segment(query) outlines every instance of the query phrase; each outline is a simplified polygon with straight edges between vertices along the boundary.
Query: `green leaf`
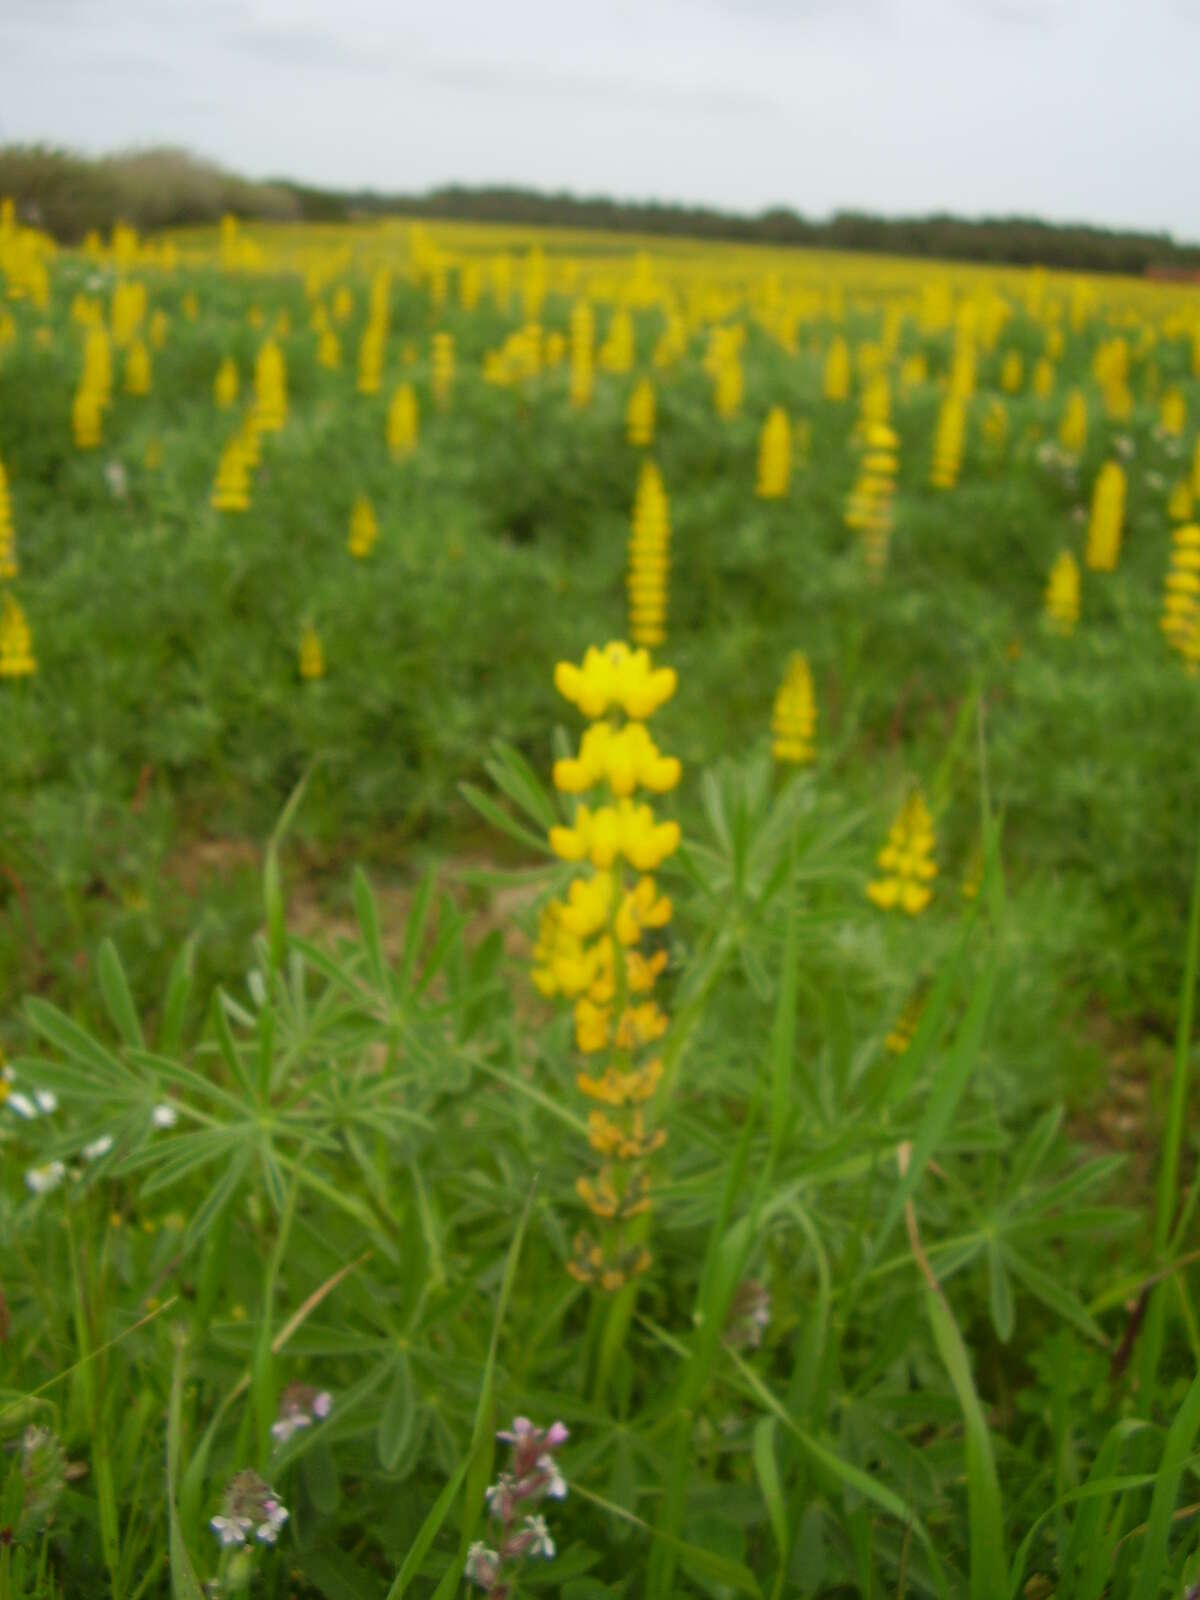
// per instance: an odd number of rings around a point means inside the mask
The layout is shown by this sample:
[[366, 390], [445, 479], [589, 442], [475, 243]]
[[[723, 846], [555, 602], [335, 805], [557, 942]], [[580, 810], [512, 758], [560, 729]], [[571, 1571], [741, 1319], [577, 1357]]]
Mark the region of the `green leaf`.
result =
[[169, 1560], [173, 1600], [204, 1600], [204, 1594], [180, 1527], [176, 1488], [182, 1441], [182, 1403], [185, 1361], [183, 1340], [180, 1336], [177, 1345], [168, 1413], [166, 1445]]
[[392, 1378], [381, 1412], [376, 1439], [377, 1454], [381, 1465], [388, 1472], [395, 1471], [403, 1456], [413, 1430], [416, 1410], [410, 1362], [406, 1353], [400, 1352], [395, 1359]]
[[547, 832], [558, 820], [554, 804], [545, 788], [532, 768], [518, 750], [503, 741], [496, 740], [493, 745], [496, 755], [494, 759], [485, 760], [484, 768], [493, 781], [540, 829]]
[[1006, 1343], [1011, 1339], [1015, 1323], [1015, 1317], [1011, 1285], [1006, 1268], [1004, 1253], [994, 1241], [989, 1241], [987, 1251], [989, 1274], [989, 1303], [992, 1322], [1000, 1342]]
[[543, 855], [551, 854], [546, 838], [518, 822], [475, 785], [463, 781], [459, 786], [459, 792], [469, 805], [494, 827], [515, 841]]
[[1132, 1600], [1157, 1600], [1167, 1573], [1169, 1537], [1181, 1480], [1200, 1422], [1200, 1376], [1193, 1381], [1171, 1424], [1155, 1478], [1149, 1518], [1141, 1554], [1137, 1567], [1137, 1581]]
[[369, 880], [361, 867], [356, 867], [353, 876], [353, 897], [357, 916], [372, 976], [377, 988], [386, 991], [388, 975], [383, 949], [376, 901]]
[[421, 1566], [430, 1547], [444, 1524], [478, 1450], [492, 1430], [494, 1419], [494, 1379], [500, 1335], [515, 1281], [518, 1262], [532, 1206], [535, 1191], [531, 1188], [509, 1249], [495, 1311], [488, 1353], [483, 1370], [469, 1451], [452, 1474], [423, 1522], [387, 1594], [386, 1600], [400, 1600]]
[[132, 996], [120, 957], [112, 940], [106, 938], [99, 947], [96, 968], [103, 998], [110, 1017], [126, 1044], [139, 1048], [145, 1043]]
[[941, 1066], [917, 1131], [906, 1172], [893, 1189], [874, 1246], [876, 1258], [919, 1181], [930, 1159], [944, 1137], [978, 1056], [996, 982], [996, 965], [993, 961], [976, 982], [967, 1012], [948, 1058]]
[[778, 1551], [780, 1566], [772, 1592], [774, 1598], [782, 1593], [790, 1544], [788, 1533], [788, 1523], [775, 1449], [775, 1420], [769, 1416], [762, 1416], [754, 1426], [753, 1457], [755, 1471], [767, 1510]]
[[193, 988], [195, 939], [189, 938], [182, 946], [171, 968], [164, 999], [158, 1039], [158, 1052], [168, 1056], [177, 1053], [181, 1043], [188, 999]]
[[959, 1401], [965, 1422], [970, 1566], [970, 1600], [1007, 1600], [1003, 1511], [989, 1428], [972, 1378], [968, 1356], [957, 1325], [941, 1291], [927, 1286], [924, 1290], [926, 1306], [936, 1345]]

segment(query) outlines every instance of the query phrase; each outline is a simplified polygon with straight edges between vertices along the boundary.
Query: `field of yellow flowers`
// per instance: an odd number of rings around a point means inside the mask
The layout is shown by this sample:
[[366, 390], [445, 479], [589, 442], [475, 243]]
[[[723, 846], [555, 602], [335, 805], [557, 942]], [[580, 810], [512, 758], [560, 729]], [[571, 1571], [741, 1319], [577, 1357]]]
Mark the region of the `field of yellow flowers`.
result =
[[23, 227], [0, 205], [0, 1205], [0, 1596], [438, 1596], [908, 1596], [1080, 1600], [1200, 1593], [1200, 1400], [1192, 1018], [1200, 944], [1200, 287], [567, 233], [403, 223], [94, 237], [72, 252]]

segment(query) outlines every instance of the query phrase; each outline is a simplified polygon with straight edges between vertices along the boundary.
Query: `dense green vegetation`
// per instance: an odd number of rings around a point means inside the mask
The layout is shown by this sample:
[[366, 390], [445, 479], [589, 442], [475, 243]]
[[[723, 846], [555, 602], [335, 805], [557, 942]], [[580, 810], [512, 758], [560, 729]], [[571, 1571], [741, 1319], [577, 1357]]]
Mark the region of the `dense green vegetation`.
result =
[[[546, 780], [582, 722], [553, 686], [553, 664], [624, 633], [625, 541], [642, 452], [625, 437], [632, 373], [599, 371], [589, 406], [572, 409], [564, 365], [506, 387], [482, 382], [481, 363], [519, 324], [517, 305], [459, 305], [462, 262], [446, 259], [447, 302], [395, 263], [381, 392], [356, 393], [353, 356], [367, 319], [368, 278], [323, 238], [338, 277], [308, 287], [326, 308], [348, 287], [340, 369], [320, 365], [303, 276], [285, 271], [141, 273], [168, 322], [146, 397], [116, 387], [99, 450], [77, 450], [68, 425], [81, 362], [74, 296], [110, 297], [114, 264], [62, 254], [48, 309], [13, 301], [15, 339], [0, 351], [0, 437], [38, 673], [0, 682], [0, 1040], [14, 1073], [5, 1107], [0, 1428], [6, 1455], [0, 1596], [200, 1596], [203, 1584], [333, 1600], [458, 1593], [471, 1545], [499, 1538], [485, 1504], [513, 1415], [570, 1428], [555, 1456], [570, 1492], [541, 1502], [558, 1554], [521, 1566], [518, 1592], [600, 1596], [1158, 1597], [1200, 1579], [1194, 1505], [1200, 1408], [1195, 1303], [1191, 1010], [1199, 958], [1197, 685], [1159, 633], [1170, 486], [1188, 473], [1194, 430], [1163, 430], [1158, 397], [1171, 384], [1200, 413], [1187, 318], [1145, 289], [1136, 309], [1100, 298], [1066, 335], [1051, 396], [1006, 395], [1007, 438], [984, 430], [1011, 349], [1031, 360], [1065, 318], [1055, 282], [1035, 320], [1014, 277], [996, 283], [1013, 312], [994, 348], [982, 347], [958, 485], [930, 488], [931, 445], [956, 334], [920, 323], [921, 275], [855, 284], [844, 322], [812, 321], [789, 349], [740, 306], [745, 397], [729, 421], [716, 417], [701, 328], [676, 363], [656, 369], [655, 458], [670, 496], [673, 557], [667, 644], [679, 687], [652, 727], [685, 776], [655, 807], [680, 819], [684, 845], [659, 874], [673, 902], [660, 998], [668, 1018], [647, 1274], [608, 1296], [568, 1277], [589, 1145], [569, 1013], [528, 981], [539, 908], [571, 875], [541, 842], [570, 805]], [[842, 516], [858, 467], [855, 409], [822, 394], [830, 340], [875, 346], [897, 295], [906, 309], [889, 370], [922, 355], [926, 376], [893, 390], [899, 479], [886, 569], [876, 582]], [[240, 416], [213, 408], [214, 373], [232, 355], [248, 402], [255, 355], [284, 312], [287, 424], [265, 435], [247, 512], [211, 508], [216, 463]], [[1086, 571], [1075, 632], [1047, 628], [1042, 591], [1060, 549], [1082, 555], [1091, 482], [1109, 458], [1128, 468], [1124, 550], [1115, 573]], [[916, 785], [930, 802], [939, 875], [921, 916], [877, 910], [864, 891], [897, 808]], [[769, 758], [772, 699], [791, 652], [809, 656], [819, 710], [814, 767], [781, 771]], [[807, 427], [785, 499], [754, 497], [759, 430], [773, 404]], [[290, 1511], [281, 1529], [240, 1480], [278, 1544], [219, 1545], [210, 1519], [236, 1515], [227, 1485], [253, 1470]], [[1131, 416], [1109, 419], [1091, 373], [1096, 350], [1119, 329], [1130, 335]], [[384, 443], [390, 394], [404, 380], [418, 393], [420, 442], [403, 462]], [[1069, 385], [1087, 392], [1091, 425], [1081, 454], [1051, 449]], [[448, 405], [432, 403], [432, 331], [452, 333], [458, 370]], [[345, 548], [352, 503], [369, 495], [381, 530], [363, 562]], [[305, 620], [320, 634], [326, 675], [304, 682], [296, 652]], [[666, 321], [657, 304], [633, 315], [640, 372]], [[567, 332], [573, 300], [554, 283], [538, 312], [545, 332]]]

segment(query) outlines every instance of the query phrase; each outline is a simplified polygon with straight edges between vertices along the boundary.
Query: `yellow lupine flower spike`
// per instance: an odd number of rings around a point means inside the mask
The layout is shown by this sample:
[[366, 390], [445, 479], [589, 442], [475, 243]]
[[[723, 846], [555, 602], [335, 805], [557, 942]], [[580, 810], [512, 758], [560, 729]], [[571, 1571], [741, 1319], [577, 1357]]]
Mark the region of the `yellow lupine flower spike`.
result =
[[932, 820], [924, 800], [918, 791], [906, 801], [889, 833], [887, 842], [877, 855], [877, 865], [885, 875], [867, 884], [867, 895], [875, 905], [884, 910], [899, 908], [914, 916], [928, 905], [932, 892], [929, 886], [938, 870], [933, 858], [935, 838]]

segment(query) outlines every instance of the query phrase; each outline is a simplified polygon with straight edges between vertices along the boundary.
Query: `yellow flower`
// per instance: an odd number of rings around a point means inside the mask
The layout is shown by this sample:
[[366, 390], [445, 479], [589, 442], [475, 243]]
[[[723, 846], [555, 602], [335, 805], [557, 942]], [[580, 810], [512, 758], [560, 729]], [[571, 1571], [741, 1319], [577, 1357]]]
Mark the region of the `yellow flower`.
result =
[[868, 883], [866, 893], [877, 907], [886, 910], [900, 908], [910, 915], [916, 915], [928, 905], [932, 892], [928, 885], [937, 875], [937, 867], [932, 858], [935, 840], [932, 821], [923, 797], [916, 791], [906, 802], [889, 832], [887, 844], [879, 851], [876, 859], [885, 876]]
[[627, 435], [629, 443], [637, 447], [646, 448], [653, 442], [656, 406], [654, 387], [647, 377], [642, 377], [632, 390], [626, 412]]
[[553, 771], [554, 785], [562, 792], [577, 794], [605, 781], [615, 796], [628, 796], [639, 786], [658, 794], [668, 792], [680, 782], [682, 764], [675, 758], [661, 755], [643, 724], [632, 722], [619, 730], [602, 721], [593, 724], [583, 735], [578, 758], [556, 761]]
[[359, 495], [355, 500], [352, 508], [349, 525], [348, 552], [357, 559], [366, 559], [370, 554], [378, 538], [378, 525], [369, 499], [364, 495]]
[[639, 942], [643, 928], [656, 929], [665, 926], [670, 920], [673, 907], [668, 897], [659, 895], [653, 877], [643, 876], [623, 898], [615, 922], [615, 930], [618, 941], [622, 946], [631, 947]]
[[624, 642], [611, 642], [602, 649], [589, 646], [581, 666], [561, 661], [555, 668], [554, 681], [559, 693], [590, 719], [602, 718], [611, 706], [619, 707], [630, 718], [639, 721], [645, 720], [674, 694], [677, 684], [676, 672], [670, 668], [652, 668], [648, 651], [644, 649], [631, 650]]
[[771, 723], [773, 757], [779, 762], [799, 764], [813, 760], [813, 741], [817, 714], [810, 667], [803, 653], [797, 652], [790, 657], [786, 673], [775, 699]]
[[791, 432], [786, 411], [778, 404], [770, 410], [760, 434], [756, 490], [757, 497], [766, 499], [781, 498], [787, 495], [791, 471]]
[[10, 593], [5, 593], [0, 611], [0, 678], [13, 678], [34, 675], [37, 671], [37, 662], [33, 652], [32, 633], [22, 608]]
[[614, 806], [602, 806], [593, 811], [583, 804], [577, 807], [573, 824], [569, 827], [555, 827], [550, 830], [549, 840], [552, 850], [564, 860], [588, 860], [599, 869], [611, 868], [621, 855], [640, 872], [651, 872], [678, 848], [681, 836], [679, 826], [675, 821], [657, 822], [649, 806], [622, 799]]
[[300, 675], [304, 680], [315, 680], [325, 677], [326, 665], [323, 648], [319, 637], [311, 622], [306, 622], [302, 628], [298, 663]]
[[1061, 552], [1051, 571], [1045, 594], [1045, 610], [1047, 618], [1054, 631], [1064, 635], [1071, 635], [1079, 617], [1080, 591], [1080, 575], [1077, 562], [1071, 552]]

